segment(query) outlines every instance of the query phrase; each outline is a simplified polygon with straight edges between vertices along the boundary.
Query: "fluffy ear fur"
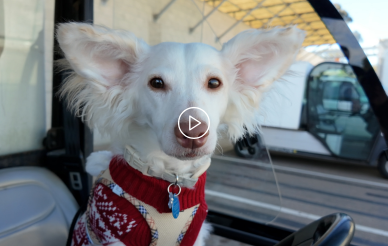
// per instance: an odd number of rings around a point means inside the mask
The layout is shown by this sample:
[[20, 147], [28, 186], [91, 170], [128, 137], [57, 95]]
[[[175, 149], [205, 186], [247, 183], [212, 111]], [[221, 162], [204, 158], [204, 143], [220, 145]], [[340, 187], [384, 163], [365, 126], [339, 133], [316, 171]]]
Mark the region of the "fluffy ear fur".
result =
[[[120, 120], [120, 116], [131, 117], [131, 109], [127, 106], [135, 103], [128, 102], [124, 103], [123, 100], [134, 100], [135, 97], [123, 97], [123, 92], [127, 90], [135, 79], [133, 74], [139, 67], [138, 65], [149, 49], [149, 46], [143, 41], [135, 37], [132, 33], [81, 23], [65, 23], [58, 26], [56, 34], [59, 45], [64, 53], [66, 59], [59, 62], [60, 69], [65, 70], [71, 70], [70, 75], [67, 80], [62, 86], [60, 93], [62, 97], [66, 97], [69, 106], [91, 126], [96, 126], [100, 129], [108, 129], [110, 125], [114, 126]], [[122, 113], [127, 110], [126, 114]]]
[[305, 36], [305, 32], [294, 27], [277, 28], [266, 30], [258, 30], [252, 29], [241, 32], [223, 46], [222, 52], [226, 59], [230, 63], [233, 81], [228, 108], [223, 121], [228, 125], [228, 132], [230, 136], [234, 141], [242, 137], [245, 132], [252, 134], [258, 131], [257, 109], [258, 109], [262, 93], [266, 91], [273, 82], [278, 79], [288, 70], [300, 48]]

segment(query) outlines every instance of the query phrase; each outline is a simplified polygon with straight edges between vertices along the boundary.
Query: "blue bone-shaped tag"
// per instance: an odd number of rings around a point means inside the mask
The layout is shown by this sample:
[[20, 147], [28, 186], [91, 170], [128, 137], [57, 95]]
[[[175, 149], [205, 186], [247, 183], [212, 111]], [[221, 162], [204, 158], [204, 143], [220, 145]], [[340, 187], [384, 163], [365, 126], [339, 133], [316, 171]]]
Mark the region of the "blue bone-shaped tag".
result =
[[169, 192], [169, 201], [168, 205], [171, 210], [172, 210], [172, 214], [175, 219], [178, 218], [180, 210], [180, 206], [179, 199], [177, 195], [172, 193], [173, 192]]

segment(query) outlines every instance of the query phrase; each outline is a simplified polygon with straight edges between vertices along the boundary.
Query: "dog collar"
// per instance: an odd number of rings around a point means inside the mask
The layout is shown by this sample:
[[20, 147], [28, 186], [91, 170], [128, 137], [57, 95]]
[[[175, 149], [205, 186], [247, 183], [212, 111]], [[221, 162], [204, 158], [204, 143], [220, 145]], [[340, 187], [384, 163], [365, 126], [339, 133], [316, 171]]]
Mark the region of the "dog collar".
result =
[[185, 187], [193, 187], [196, 183], [198, 181], [198, 177], [202, 175], [206, 171], [210, 165], [210, 160], [205, 164], [198, 168], [190, 178], [183, 177], [183, 175], [179, 174], [175, 174], [165, 171], [161, 173], [155, 171], [151, 169], [149, 164], [145, 161], [141, 160], [136, 150], [130, 146], [127, 145], [124, 153], [124, 157], [126, 161], [130, 166], [139, 171], [145, 175], [151, 176], [155, 177], [160, 178], [169, 182], [172, 183], [176, 182], [176, 177], [179, 176], [179, 184]]

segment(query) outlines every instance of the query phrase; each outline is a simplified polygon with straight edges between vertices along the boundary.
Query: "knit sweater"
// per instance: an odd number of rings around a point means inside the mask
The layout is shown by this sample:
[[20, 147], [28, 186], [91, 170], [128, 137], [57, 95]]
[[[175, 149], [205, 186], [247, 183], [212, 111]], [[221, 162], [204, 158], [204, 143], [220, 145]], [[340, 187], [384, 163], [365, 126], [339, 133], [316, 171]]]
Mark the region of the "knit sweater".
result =
[[[108, 169], [112, 180], [102, 178], [97, 181], [89, 201], [88, 211], [79, 219], [74, 230], [72, 244], [73, 246], [90, 245], [96, 241], [104, 245], [119, 241], [128, 246], [140, 246], [157, 245], [166, 246], [170, 245], [161, 245], [162, 237], [166, 236], [166, 232], [173, 232], [168, 236], [178, 235], [173, 245], [192, 246], [195, 242], [207, 214], [207, 206], [204, 193], [206, 177], [206, 173], [202, 174], [193, 188], [182, 188], [179, 198], [181, 214], [175, 222], [168, 206], [169, 199], [167, 188], [170, 184], [166, 181], [145, 175], [128, 165], [124, 158], [117, 156], [112, 159]], [[174, 194], [179, 191], [173, 189]]]

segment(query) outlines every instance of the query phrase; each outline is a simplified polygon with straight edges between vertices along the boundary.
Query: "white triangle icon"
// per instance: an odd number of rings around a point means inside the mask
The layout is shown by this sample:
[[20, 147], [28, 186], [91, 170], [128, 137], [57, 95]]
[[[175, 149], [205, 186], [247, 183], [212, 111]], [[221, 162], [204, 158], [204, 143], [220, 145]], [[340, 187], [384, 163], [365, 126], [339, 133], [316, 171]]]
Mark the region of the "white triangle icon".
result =
[[[190, 115], [189, 116], [189, 131], [190, 131], [201, 124], [202, 123]], [[197, 123], [195, 126], [191, 127], [192, 123], [191, 125], [191, 120], [195, 120]]]

